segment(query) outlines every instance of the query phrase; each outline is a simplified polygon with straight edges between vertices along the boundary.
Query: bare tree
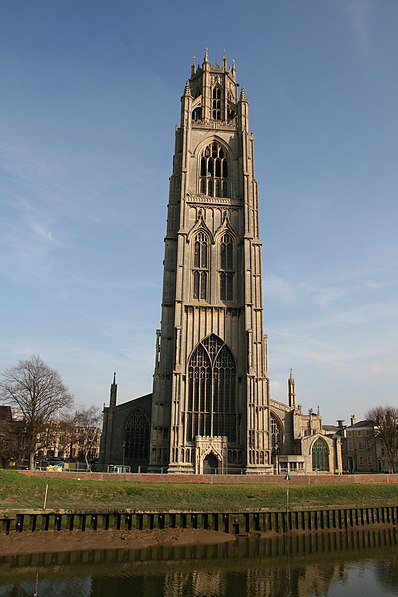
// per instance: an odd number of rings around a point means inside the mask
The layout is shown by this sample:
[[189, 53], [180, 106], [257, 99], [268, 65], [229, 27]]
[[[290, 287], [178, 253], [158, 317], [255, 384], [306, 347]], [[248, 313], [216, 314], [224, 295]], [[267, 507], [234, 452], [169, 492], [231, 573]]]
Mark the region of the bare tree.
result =
[[365, 413], [365, 417], [374, 423], [375, 429], [375, 440], [381, 443], [385, 448], [389, 462], [390, 470], [393, 473], [398, 470], [398, 408], [389, 406], [378, 406]]
[[18, 431], [20, 431], [18, 422], [13, 419], [12, 411], [10, 406], [0, 405], [0, 461], [5, 466], [7, 461], [8, 461], [12, 458], [16, 459], [19, 451]]
[[49, 455], [55, 458], [62, 459], [69, 456], [71, 440], [71, 431], [72, 427], [70, 414], [62, 413], [62, 417], [55, 419], [53, 419], [47, 423], [42, 431], [38, 434], [36, 446], [36, 452], [42, 459], [45, 453], [48, 458]]
[[88, 470], [90, 470], [90, 466], [89, 461], [98, 450], [101, 432], [102, 422], [102, 412], [98, 407], [92, 406], [87, 408], [83, 407], [76, 410], [73, 422], [74, 426], [74, 442], [78, 445], [79, 451], [83, 456]]
[[16, 365], [6, 370], [3, 374], [3, 378], [0, 382], [0, 400], [18, 409], [24, 419], [26, 448], [29, 454], [29, 468], [33, 470], [38, 437], [52, 419], [61, 413], [64, 409], [71, 408], [73, 404], [73, 397], [63, 383], [59, 374], [44, 363], [40, 357], [35, 355], [28, 360], [21, 361]]
[[0, 419], [0, 462], [2, 462], [4, 467], [11, 460], [15, 461], [23, 452], [23, 422], [11, 419], [5, 420]]

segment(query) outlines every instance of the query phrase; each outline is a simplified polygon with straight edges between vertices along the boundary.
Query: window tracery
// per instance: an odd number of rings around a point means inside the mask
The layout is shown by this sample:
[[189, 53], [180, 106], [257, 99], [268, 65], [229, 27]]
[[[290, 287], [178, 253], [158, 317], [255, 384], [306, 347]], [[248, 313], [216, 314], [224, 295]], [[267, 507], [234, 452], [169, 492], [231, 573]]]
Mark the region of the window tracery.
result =
[[233, 241], [231, 236], [229, 233], [225, 233], [221, 239], [220, 244], [220, 269], [219, 273], [220, 287], [220, 300], [233, 300], [233, 286], [234, 274], [233, 251]]
[[228, 163], [227, 155], [221, 145], [217, 142], [213, 142], [206, 147], [202, 153], [200, 163], [200, 192], [211, 197], [227, 197], [229, 192]]
[[220, 436], [227, 436], [229, 442], [236, 442], [236, 370], [234, 358], [226, 344], [219, 338], [213, 334], [200, 343], [190, 359], [188, 370], [188, 379], [187, 422], [186, 437], [187, 441], [193, 441], [197, 435]]
[[215, 120], [221, 120], [222, 112], [222, 95], [221, 88], [217, 85], [213, 88], [212, 95], [212, 119]]
[[281, 446], [280, 428], [279, 427], [277, 420], [274, 415], [270, 415], [271, 437], [271, 445], [272, 449], [276, 450], [280, 450]]
[[329, 471], [329, 450], [327, 444], [321, 439], [315, 440], [312, 450], [312, 469], [320, 471]]
[[125, 431], [124, 445], [125, 458], [142, 459], [148, 459], [149, 453], [149, 422], [147, 417], [141, 409], [136, 409], [132, 414], [128, 420]]
[[207, 295], [208, 278], [209, 270], [208, 261], [209, 263], [209, 248], [207, 235], [201, 231], [196, 235], [194, 243], [193, 270], [193, 298], [205, 300]]

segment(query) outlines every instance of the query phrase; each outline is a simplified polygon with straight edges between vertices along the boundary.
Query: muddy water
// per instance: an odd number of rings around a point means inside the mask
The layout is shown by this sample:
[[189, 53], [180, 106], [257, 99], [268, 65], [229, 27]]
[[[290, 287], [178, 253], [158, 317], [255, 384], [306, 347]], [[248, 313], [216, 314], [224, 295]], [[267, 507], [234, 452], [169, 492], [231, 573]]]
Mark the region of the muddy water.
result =
[[73, 552], [58, 554], [39, 554], [18, 556], [0, 559], [0, 597], [38, 596], [53, 597], [162, 597], [272, 597], [348, 596], [353, 597], [398, 596], [398, 530], [385, 530], [286, 536], [271, 540], [249, 540], [241, 538], [234, 543], [208, 546], [168, 547], [130, 551], [126, 550]]

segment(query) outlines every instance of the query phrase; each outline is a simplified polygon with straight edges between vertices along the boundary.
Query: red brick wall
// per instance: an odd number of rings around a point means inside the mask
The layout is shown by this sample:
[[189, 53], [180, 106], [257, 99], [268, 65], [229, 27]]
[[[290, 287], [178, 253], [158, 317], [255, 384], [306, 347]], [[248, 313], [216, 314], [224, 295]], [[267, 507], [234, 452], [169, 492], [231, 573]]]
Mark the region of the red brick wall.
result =
[[[126, 474], [106, 473], [64, 472], [18, 471], [19, 473], [27, 476], [48, 477], [57, 477], [90, 480], [109, 480], [123, 482], [146, 482], [187, 483], [230, 484], [282, 484], [286, 483], [284, 476], [262, 475], [195, 475], [175, 474], [171, 475], [151, 474]], [[291, 483], [296, 484], [347, 484], [358, 483], [363, 484], [376, 483], [380, 484], [387, 483], [398, 484], [398, 474], [393, 475], [383, 474], [375, 474], [335, 475], [323, 474], [305, 475], [297, 474], [291, 476]]]

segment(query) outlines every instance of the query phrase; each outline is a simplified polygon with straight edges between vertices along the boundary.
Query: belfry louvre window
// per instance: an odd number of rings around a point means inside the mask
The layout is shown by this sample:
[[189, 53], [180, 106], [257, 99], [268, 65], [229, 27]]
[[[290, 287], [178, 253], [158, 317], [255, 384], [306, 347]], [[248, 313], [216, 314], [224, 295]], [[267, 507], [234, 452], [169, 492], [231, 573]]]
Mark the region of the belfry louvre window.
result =
[[191, 356], [188, 369], [188, 392], [186, 422], [186, 441], [193, 441], [197, 435], [214, 436], [227, 436], [229, 442], [236, 442], [236, 369], [233, 355], [225, 343], [219, 338], [213, 334], [201, 342]]
[[233, 242], [230, 234], [226, 233], [221, 239], [220, 246], [220, 270], [219, 274], [220, 284], [220, 300], [233, 300], [233, 279], [234, 275], [233, 271], [234, 267], [233, 260]]
[[221, 97], [222, 95], [221, 88], [217, 86], [213, 88], [212, 95], [212, 119], [215, 120], [221, 120], [222, 112], [222, 102]]
[[229, 192], [228, 165], [227, 155], [221, 145], [217, 142], [213, 142], [206, 147], [202, 153], [200, 163], [200, 192], [211, 197], [227, 197]]
[[149, 424], [148, 419], [144, 412], [140, 409], [136, 409], [130, 417], [127, 423], [125, 433], [124, 444], [125, 458], [142, 459], [147, 459], [149, 454]]
[[206, 299], [207, 292], [208, 270], [209, 253], [208, 238], [204, 232], [200, 232], [195, 236], [193, 262], [193, 299]]

